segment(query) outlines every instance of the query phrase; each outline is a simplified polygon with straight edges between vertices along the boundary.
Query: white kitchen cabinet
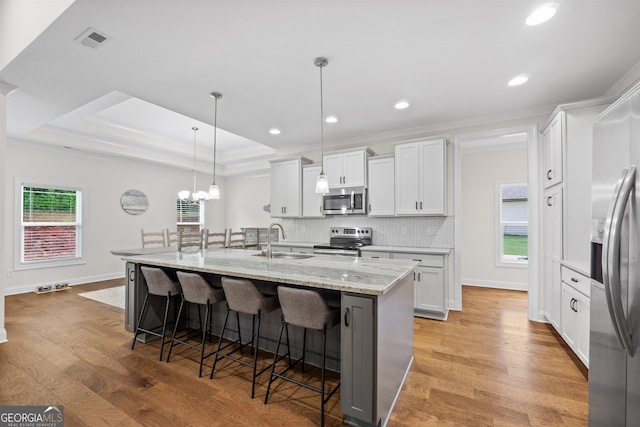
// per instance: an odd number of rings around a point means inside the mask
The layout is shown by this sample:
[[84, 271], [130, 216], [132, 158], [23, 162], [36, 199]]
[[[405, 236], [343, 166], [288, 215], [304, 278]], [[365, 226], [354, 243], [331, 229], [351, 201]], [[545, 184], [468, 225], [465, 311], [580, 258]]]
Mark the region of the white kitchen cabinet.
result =
[[563, 181], [563, 148], [564, 140], [563, 136], [565, 111], [559, 111], [552, 119], [547, 126], [543, 129], [544, 151], [543, 163], [544, 165], [544, 187], [548, 188]]
[[543, 209], [543, 223], [545, 224], [543, 232], [543, 248], [544, 264], [543, 287], [544, 311], [547, 318], [560, 334], [561, 332], [561, 286], [560, 263], [562, 258], [563, 242], [563, 190], [561, 186], [556, 186], [544, 192]]
[[271, 217], [300, 217], [302, 213], [302, 165], [310, 163], [310, 160], [303, 157], [293, 159], [271, 162]]
[[394, 216], [395, 212], [395, 160], [394, 156], [379, 156], [381, 157], [370, 158], [368, 162], [368, 216]]
[[324, 154], [323, 159], [324, 171], [327, 176], [330, 189], [353, 187], [367, 187], [367, 160], [369, 155], [373, 155], [373, 151], [367, 148], [357, 148], [359, 149], [345, 150]]
[[408, 259], [420, 262], [414, 271], [414, 315], [420, 317], [431, 318], [441, 320], [446, 319], [448, 312], [448, 293], [447, 268], [447, 255], [399, 252], [391, 252], [391, 259]]
[[[562, 327], [561, 335], [570, 347], [584, 364], [588, 369], [589, 365], [589, 345], [590, 323], [590, 297], [581, 291], [588, 290], [589, 279], [581, 274], [562, 266]], [[581, 283], [587, 284], [580, 288]]]
[[447, 191], [446, 172], [446, 139], [441, 138], [437, 139], [395, 145], [395, 215], [446, 215], [446, 195]]
[[317, 178], [320, 174], [322, 169], [321, 165], [312, 164], [314, 165], [305, 165], [302, 169], [302, 216], [306, 218], [321, 217], [325, 217], [322, 208], [322, 194], [316, 193], [316, 186]]

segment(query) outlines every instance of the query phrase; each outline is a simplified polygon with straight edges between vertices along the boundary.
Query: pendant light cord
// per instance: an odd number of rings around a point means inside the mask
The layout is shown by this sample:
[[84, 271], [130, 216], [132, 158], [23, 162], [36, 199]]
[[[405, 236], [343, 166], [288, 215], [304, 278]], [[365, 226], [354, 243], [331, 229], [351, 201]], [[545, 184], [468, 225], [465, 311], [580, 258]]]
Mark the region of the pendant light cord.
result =
[[218, 97], [214, 97], [215, 102], [214, 103], [214, 148], [213, 169], [213, 183], [215, 186], [216, 170], [216, 157], [217, 135], [217, 107]]
[[323, 83], [322, 70], [325, 65], [320, 65], [320, 107], [321, 141], [321, 175], [324, 175], [324, 132], [323, 119], [324, 115], [323, 108]]
[[196, 192], [196, 133], [199, 129], [196, 127], [191, 127], [194, 132], [194, 157], [193, 178], [193, 193], [195, 196]]

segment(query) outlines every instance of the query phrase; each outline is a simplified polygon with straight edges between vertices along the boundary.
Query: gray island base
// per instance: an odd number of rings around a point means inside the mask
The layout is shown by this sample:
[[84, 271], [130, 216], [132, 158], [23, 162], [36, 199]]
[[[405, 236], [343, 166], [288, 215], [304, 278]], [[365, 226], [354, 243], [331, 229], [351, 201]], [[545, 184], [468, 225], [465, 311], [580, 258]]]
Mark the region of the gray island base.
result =
[[[177, 270], [199, 272], [213, 282], [224, 276], [246, 278], [254, 281], [266, 293], [274, 293], [279, 284], [320, 289], [330, 300], [340, 301], [342, 324], [330, 330], [328, 336], [328, 354], [341, 361], [327, 366], [340, 372], [340, 406], [347, 424], [366, 427], [386, 425], [412, 362], [414, 289], [413, 271], [418, 262], [407, 260], [368, 259], [336, 256], [315, 255], [305, 259], [264, 258], [251, 251], [232, 249], [211, 249], [207, 250], [125, 256], [127, 287], [126, 294], [125, 327], [132, 333], [146, 293], [146, 285], [139, 266], [147, 265], [161, 267], [173, 276]], [[280, 326], [279, 315], [273, 313], [263, 317], [263, 336], [273, 338], [261, 341], [261, 347], [273, 353]], [[149, 326], [157, 325], [163, 311], [162, 304], [154, 305], [145, 320]], [[302, 349], [302, 332], [290, 335], [293, 353]], [[213, 323], [220, 325], [224, 314], [225, 304], [216, 304]], [[310, 334], [308, 338], [308, 348], [318, 348], [321, 339]], [[243, 336], [249, 336], [250, 319], [241, 319]], [[189, 318], [197, 320], [197, 311], [193, 310]], [[235, 331], [225, 338], [236, 339]]]

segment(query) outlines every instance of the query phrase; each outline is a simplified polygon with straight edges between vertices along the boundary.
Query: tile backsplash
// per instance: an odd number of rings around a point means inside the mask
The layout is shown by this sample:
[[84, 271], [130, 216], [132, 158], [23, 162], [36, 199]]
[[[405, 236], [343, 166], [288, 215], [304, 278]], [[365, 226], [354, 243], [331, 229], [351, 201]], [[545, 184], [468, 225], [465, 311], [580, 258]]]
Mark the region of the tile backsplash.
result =
[[344, 227], [348, 226], [371, 227], [373, 231], [373, 245], [409, 247], [454, 248], [454, 216], [440, 217], [394, 217], [384, 218], [370, 217], [363, 215], [336, 215], [323, 218], [303, 219], [288, 219], [284, 218], [280, 221], [284, 227], [287, 236], [287, 240], [299, 242], [328, 242], [331, 227]]

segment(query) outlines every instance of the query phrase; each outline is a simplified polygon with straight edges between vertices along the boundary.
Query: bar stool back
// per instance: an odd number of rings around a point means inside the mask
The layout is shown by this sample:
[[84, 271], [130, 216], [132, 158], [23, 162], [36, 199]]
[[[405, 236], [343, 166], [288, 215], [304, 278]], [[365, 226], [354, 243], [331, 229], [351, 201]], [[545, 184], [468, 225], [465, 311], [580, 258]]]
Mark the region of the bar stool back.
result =
[[[249, 363], [236, 357], [230, 356], [236, 351], [240, 350], [241, 354], [244, 345], [239, 332], [239, 338], [235, 343], [240, 344], [238, 348], [229, 353], [221, 353], [221, 340], [220, 340], [210, 377], [213, 378], [217, 362], [222, 358], [227, 358], [252, 368], [252, 386], [251, 397], [253, 398], [255, 394], [255, 378], [271, 367], [270, 365], [257, 372], [257, 358], [259, 346], [261, 315], [277, 310], [280, 306], [279, 305], [277, 296], [266, 296], [261, 293], [251, 280], [223, 277], [221, 280], [228, 306], [221, 336], [223, 336], [227, 326], [230, 311], [235, 311], [238, 322], [238, 332], [240, 330], [239, 317], [236, 313], [243, 313], [252, 315], [252, 337], [250, 342], [252, 349], [253, 359], [253, 363]], [[257, 331], [256, 328], [256, 318], [257, 320]]]
[[[177, 274], [182, 290], [182, 298], [176, 322], [174, 328], [170, 348], [167, 357], [167, 362], [169, 362], [173, 348], [176, 343], [182, 344], [195, 349], [200, 350], [200, 360], [199, 377], [201, 377], [203, 364], [203, 360], [216, 352], [212, 352], [205, 356], [205, 348], [207, 332], [211, 337], [212, 319], [212, 305], [226, 300], [222, 288], [217, 288], [213, 286], [199, 274], [178, 271]], [[186, 334], [178, 338], [177, 333], [178, 324], [181, 317], [185, 301], [198, 306], [198, 318], [202, 335], [200, 346], [196, 346], [186, 341], [194, 336], [191, 334]], [[205, 306], [204, 325], [202, 320], [200, 306]]]
[[[324, 426], [324, 408], [326, 403], [339, 388], [339, 383], [325, 398], [326, 344], [326, 334], [327, 330], [340, 322], [340, 308], [331, 308], [317, 290], [280, 286], [277, 291], [282, 310], [282, 325], [275, 354], [277, 355], [281, 344], [283, 331], [286, 331], [288, 340], [288, 325], [296, 326], [304, 328], [302, 357], [279, 373], [275, 372], [277, 361], [275, 357], [273, 363], [264, 403], [267, 404], [271, 385], [276, 378], [280, 378], [319, 393], [321, 397], [321, 426]], [[302, 371], [304, 371], [305, 352], [316, 353], [306, 349], [306, 341], [307, 329], [322, 331], [323, 338], [321, 376], [321, 388], [311, 386], [284, 375], [288, 371], [299, 362], [302, 361]], [[290, 349], [288, 349], [288, 354], [290, 358]]]
[[[170, 279], [166, 273], [161, 268], [142, 266], [141, 270], [146, 282], [148, 291], [145, 297], [142, 309], [135, 331], [131, 348], [133, 351], [138, 336], [141, 332], [160, 337], [161, 340], [159, 360], [162, 360], [164, 345], [171, 341], [165, 341], [168, 315], [171, 297], [181, 294], [181, 288], [179, 284]], [[165, 309], [161, 332], [157, 331], [158, 327], [151, 329], [141, 328], [148, 306], [149, 294], [166, 298]]]

